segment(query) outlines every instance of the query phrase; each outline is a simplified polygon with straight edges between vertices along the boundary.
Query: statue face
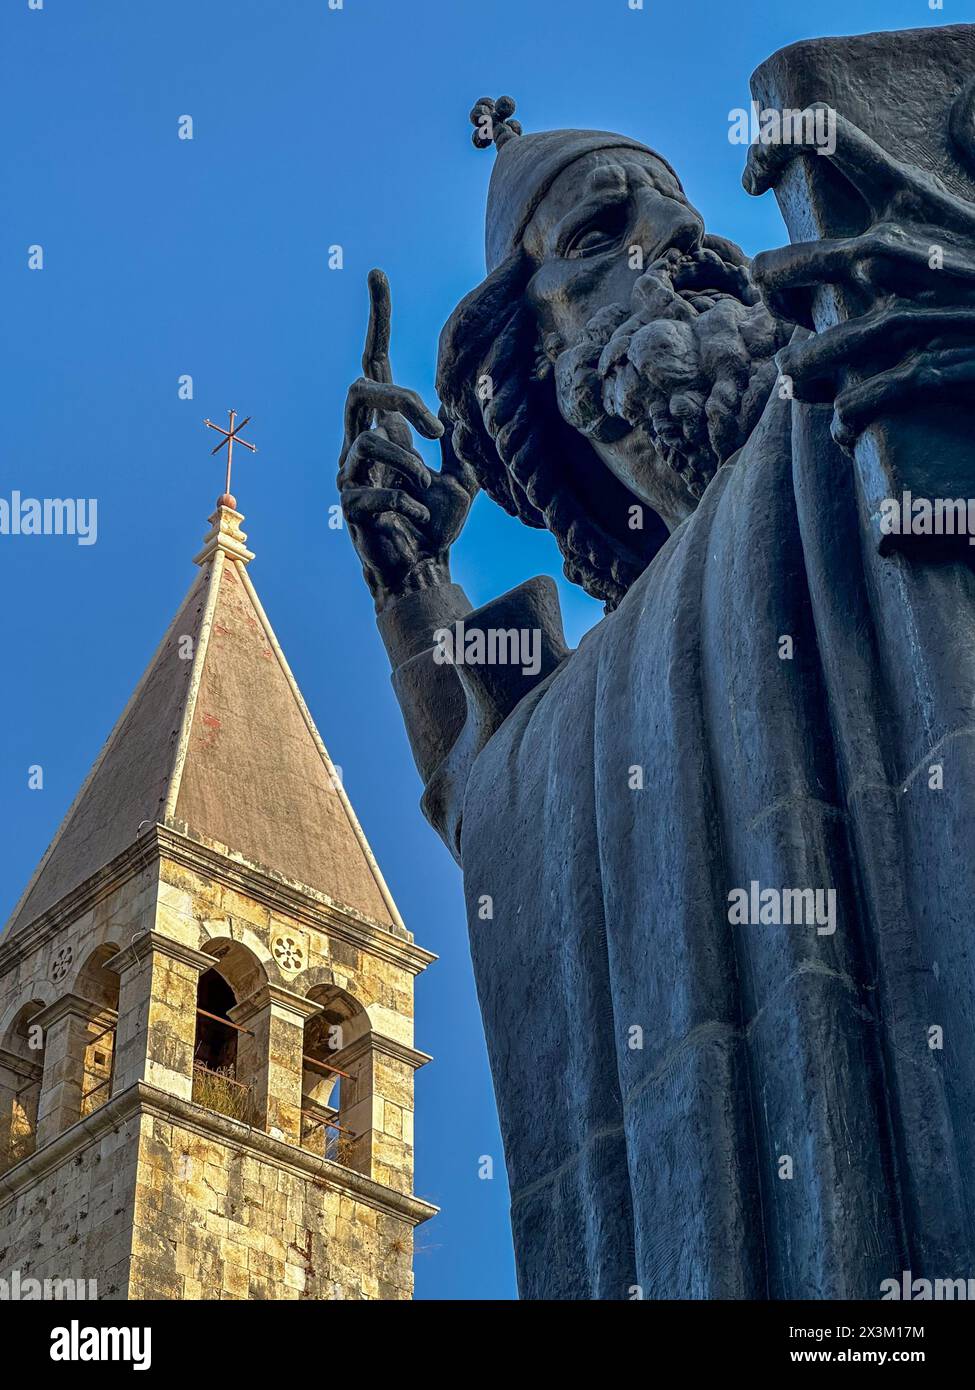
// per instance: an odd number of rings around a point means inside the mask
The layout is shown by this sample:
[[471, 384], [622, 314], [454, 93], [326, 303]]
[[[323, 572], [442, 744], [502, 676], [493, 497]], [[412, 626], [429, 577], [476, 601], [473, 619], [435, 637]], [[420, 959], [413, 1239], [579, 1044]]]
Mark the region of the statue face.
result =
[[567, 345], [578, 340], [597, 311], [609, 305], [627, 302], [641, 268], [633, 269], [630, 247], [640, 248], [644, 268], [673, 246], [688, 252], [699, 247], [705, 228], [700, 215], [688, 204], [666, 166], [651, 155], [624, 148], [591, 153], [569, 165], [554, 182], [532, 218], [523, 237], [524, 247], [538, 267], [528, 290], [544, 334], [553, 333]]
[[667, 166], [650, 154], [623, 148], [589, 153], [564, 169], [542, 200], [524, 233], [523, 247], [537, 268], [526, 291], [539, 327], [540, 345], [554, 366], [559, 409], [565, 419], [588, 438], [598, 456], [635, 495], [651, 505], [671, 528], [688, 515], [718, 466], [736, 451], [758, 418], [753, 406], [744, 420], [740, 407], [745, 394], [760, 408], [768, 394], [755, 389], [754, 374], [760, 367], [774, 381], [771, 355], [783, 340], [752, 287], [745, 259], [730, 243], [706, 238], [702, 217], [688, 204]]

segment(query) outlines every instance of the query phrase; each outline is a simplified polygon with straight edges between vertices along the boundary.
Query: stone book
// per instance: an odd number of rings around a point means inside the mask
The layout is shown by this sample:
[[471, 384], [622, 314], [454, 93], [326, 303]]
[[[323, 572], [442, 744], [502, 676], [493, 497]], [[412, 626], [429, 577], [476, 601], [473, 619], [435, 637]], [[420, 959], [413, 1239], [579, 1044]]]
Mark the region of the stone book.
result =
[[[881, 146], [893, 163], [933, 177], [951, 194], [975, 204], [975, 25], [954, 26], [802, 41], [778, 51], [758, 67], [750, 79], [753, 98], [762, 110], [799, 110], [823, 102]], [[867, 428], [856, 442], [855, 459], [860, 501], [881, 549], [920, 544], [926, 551], [967, 549], [967, 536], [894, 537], [880, 530], [880, 503], [908, 494], [930, 500], [972, 496], [971, 441], [975, 434], [975, 409], [945, 391], [945, 399], [928, 399], [904, 411], [902, 405]], [[793, 242], [860, 236], [881, 219], [827, 155], [812, 152], [784, 162], [775, 185], [776, 198]], [[827, 285], [808, 294], [808, 325], [820, 332], [863, 313], [865, 306], [856, 289]], [[939, 227], [927, 225], [932, 250], [939, 245]], [[903, 221], [903, 208], [885, 220]]]

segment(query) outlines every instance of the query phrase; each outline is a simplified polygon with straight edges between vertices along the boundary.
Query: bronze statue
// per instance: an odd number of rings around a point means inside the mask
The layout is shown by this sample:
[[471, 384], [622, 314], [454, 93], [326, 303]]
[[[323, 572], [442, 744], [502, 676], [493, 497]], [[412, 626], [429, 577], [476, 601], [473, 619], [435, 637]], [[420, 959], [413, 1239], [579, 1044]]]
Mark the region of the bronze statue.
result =
[[[371, 590], [424, 792], [421, 806], [463, 869], [474, 964], [505, 1143], [520, 1288], [524, 1298], [880, 1298], [887, 1279], [975, 1274], [975, 978], [972, 795], [975, 784], [975, 580], [969, 536], [886, 524], [907, 491], [935, 506], [975, 492], [971, 394], [975, 371], [975, 195], [971, 180], [975, 27], [813, 41], [775, 55], [752, 79], [764, 106], [829, 116], [833, 150], [777, 139], [751, 146], [744, 180], [751, 193], [776, 188], [794, 244], [754, 259], [706, 228], [667, 161], [639, 141], [603, 131], [521, 132], [510, 97], [476, 103], [474, 144], [496, 147], [486, 222], [487, 279], [458, 306], [440, 337], [438, 418], [390, 375], [388, 286], [375, 271], [363, 377], [350, 388], [339, 480], [347, 523]], [[478, 486], [509, 512], [556, 535], [568, 578], [605, 602], [606, 617], [568, 652], [552, 581], [536, 578], [475, 612], [450, 576], [449, 555]], [[463, 659], [458, 645], [469, 634], [534, 634], [538, 661]], [[442, 470], [431, 473], [413, 447], [410, 427], [442, 443]]]

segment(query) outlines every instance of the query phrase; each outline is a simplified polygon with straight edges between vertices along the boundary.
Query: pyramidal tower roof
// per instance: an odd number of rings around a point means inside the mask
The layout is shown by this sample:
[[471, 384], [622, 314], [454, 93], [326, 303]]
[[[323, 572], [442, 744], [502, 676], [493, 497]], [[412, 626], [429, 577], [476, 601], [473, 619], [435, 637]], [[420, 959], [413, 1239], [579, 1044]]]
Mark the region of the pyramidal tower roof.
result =
[[243, 518], [226, 495], [219, 502], [196, 563], [200, 572], [12, 915], [5, 936], [26, 926], [130, 846], [147, 824], [159, 823], [191, 835], [316, 892], [378, 924], [402, 929], [402, 921], [246, 571], [252, 556], [240, 527]]

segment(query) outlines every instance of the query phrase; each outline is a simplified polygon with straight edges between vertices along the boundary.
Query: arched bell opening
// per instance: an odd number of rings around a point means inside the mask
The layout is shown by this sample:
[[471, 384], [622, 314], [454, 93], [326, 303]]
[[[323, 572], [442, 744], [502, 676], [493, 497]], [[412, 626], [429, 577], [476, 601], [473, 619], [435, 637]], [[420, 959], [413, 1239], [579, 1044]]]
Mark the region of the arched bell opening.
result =
[[205, 945], [204, 950], [215, 957], [214, 966], [200, 974], [197, 990], [197, 1016], [193, 1063], [193, 1100], [207, 1108], [248, 1124], [253, 1123], [253, 1086], [256, 1061], [253, 1048], [246, 1045], [252, 1034], [231, 1017], [233, 1010], [266, 980], [264, 969], [257, 957], [241, 943], [215, 940]]
[[118, 945], [107, 943], [91, 952], [78, 974], [73, 991], [90, 1004], [88, 1029], [79, 1041], [82, 1081], [81, 1116], [89, 1115], [106, 1103], [112, 1094], [114, 1075], [115, 1049], [118, 1014], [120, 982], [118, 974], [106, 968], [106, 963], [118, 954]]
[[4, 1172], [32, 1154], [36, 1147], [38, 1108], [43, 1073], [44, 1039], [43, 1029], [32, 1021], [46, 1007], [41, 1000], [32, 1000], [22, 1006], [0, 1040], [0, 1172]]
[[304, 1033], [302, 1095], [302, 1146], [344, 1165], [368, 1173], [368, 1155], [362, 1143], [361, 1118], [353, 1113], [365, 1094], [360, 1080], [361, 1058], [355, 1068], [341, 1065], [349, 1046], [368, 1029], [368, 1018], [360, 1004], [347, 992], [332, 985], [320, 985], [309, 992], [308, 1001], [321, 1004], [321, 1010], [306, 1021]]

